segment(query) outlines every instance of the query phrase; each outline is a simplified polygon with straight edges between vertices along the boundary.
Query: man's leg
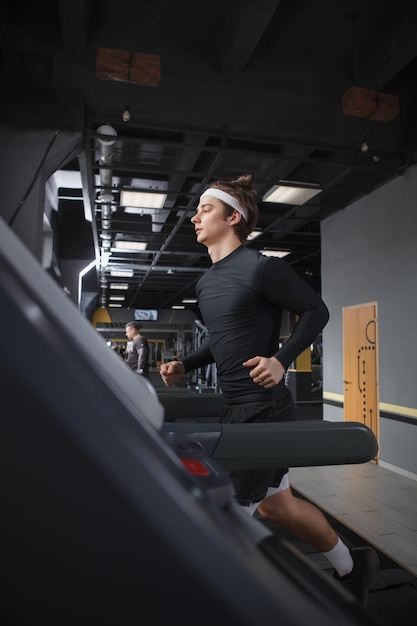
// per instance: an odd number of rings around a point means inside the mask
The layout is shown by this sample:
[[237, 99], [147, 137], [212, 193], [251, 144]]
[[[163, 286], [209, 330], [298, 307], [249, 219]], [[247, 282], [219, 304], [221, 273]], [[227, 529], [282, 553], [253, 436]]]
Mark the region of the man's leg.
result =
[[[334, 548], [338, 542], [339, 538], [320, 510], [312, 504], [293, 495], [289, 485], [273, 494], [266, 497], [259, 505], [257, 510], [261, 516], [287, 529], [298, 538], [308, 543], [321, 552], [327, 552]], [[350, 560], [350, 569], [352, 566], [352, 561], [347, 547], [346, 552]], [[287, 475], [282, 480], [288, 483]]]
[[[261, 517], [273, 522], [287, 529], [298, 538], [308, 543], [319, 551], [323, 553], [336, 570], [336, 578], [365, 604], [367, 603], [368, 592], [370, 583], [375, 572], [379, 566], [377, 554], [371, 547], [355, 548], [350, 549], [345, 545], [329, 523], [321, 511], [311, 503], [293, 495], [288, 482], [288, 473], [282, 479], [280, 487], [268, 491], [267, 496], [259, 505], [257, 509]], [[273, 491], [273, 495], [268, 495]]]

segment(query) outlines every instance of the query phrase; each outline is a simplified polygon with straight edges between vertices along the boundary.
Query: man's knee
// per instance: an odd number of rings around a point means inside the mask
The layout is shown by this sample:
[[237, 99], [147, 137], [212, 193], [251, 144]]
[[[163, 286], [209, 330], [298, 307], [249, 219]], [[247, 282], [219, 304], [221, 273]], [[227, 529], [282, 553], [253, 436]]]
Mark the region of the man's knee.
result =
[[292, 513], [294, 506], [293, 497], [290, 489], [284, 489], [286, 490], [280, 491], [273, 495], [265, 498], [259, 505], [258, 510], [263, 517], [277, 520], [287, 518]]

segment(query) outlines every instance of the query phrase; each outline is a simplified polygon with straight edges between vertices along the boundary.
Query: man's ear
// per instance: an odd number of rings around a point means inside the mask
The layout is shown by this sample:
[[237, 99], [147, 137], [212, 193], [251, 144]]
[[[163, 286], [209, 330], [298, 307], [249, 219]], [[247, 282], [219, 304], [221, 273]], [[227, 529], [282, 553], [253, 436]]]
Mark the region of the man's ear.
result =
[[242, 215], [236, 210], [235, 209], [230, 217], [231, 219], [231, 224], [236, 224], [240, 222], [240, 219], [242, 219]]

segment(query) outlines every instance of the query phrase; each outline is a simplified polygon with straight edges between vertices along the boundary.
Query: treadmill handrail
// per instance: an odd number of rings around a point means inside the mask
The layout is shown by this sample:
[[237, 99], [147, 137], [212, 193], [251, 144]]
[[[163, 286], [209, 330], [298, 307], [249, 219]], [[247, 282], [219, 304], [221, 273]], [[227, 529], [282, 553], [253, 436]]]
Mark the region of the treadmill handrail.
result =
[[364, 424], [356, 422], [296, 421], [294, 422], [234, 424], [194, 423], [164, 423], [162, 430], [163, 437], [172, 445], [183, 448], [198, 447], [215, 460], [224, 469], [258, 469], [270, 467], [299, 467], [364, 463], [374, 459], [378, 450], [378, 444], [374, 433]]

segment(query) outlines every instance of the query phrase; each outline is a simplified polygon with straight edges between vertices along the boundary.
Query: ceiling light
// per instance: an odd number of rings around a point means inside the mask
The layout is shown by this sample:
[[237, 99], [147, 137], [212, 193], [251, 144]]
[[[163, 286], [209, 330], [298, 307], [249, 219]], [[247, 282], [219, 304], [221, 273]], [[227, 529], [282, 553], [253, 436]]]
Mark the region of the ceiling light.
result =
[[122, 304], [118, 303], [110, 303], [109, 302], [108, 307], [114, 307], [112, 308], [118, 307], [122, 307]]
[[265, 256], [283, 258], [291, 253], [289, 252], [291, 251], [281, 250], [275, 250], [265, 249], [259, 251]]
[[123, 301], [125, 300], [125, 296], [115, 296], [113, 295], [109, 297], [109, 300], [114, 301]]
[[175, 305], [171, 306], [171, 309], [177, 310], [181, 310], [185, 309], [185, 306], [183, 305]]
[[110, 271], [110, 275], [114, 277], [133, 277], [134, 273], [134, 269], [113, 269]]
[[127, 283], [110, 283], [109, 287], [112, 289], [126, 290], [129, 288], [129, 284]]
[[262, 234], [262, 231], [260, 230], [253, 230], [248, 236], [247, 238], [248, 240], [252, 240], [256, 238]]
[[283, 185], [281, 184], [273, 186], [264, 196], [262, 201], [267, 202], [297, 205], [302, 205], [322, 191], [319, 187], [291, 185]]
[[116, 240], [114, 243], [114, 250], [137, 251], [142, 251], [146, 250], [147, 244], [143, 242], [141, 242], [130, 240]]
[[183, 300], [182, 298], [182, 303], [187, 304], [195, 304], [197, 303], [197, 299], [195, 298], [184, 298]]
[[124, 209], [124, 213], [129, 214], [138, 215], [142, 216], [146, 214], [146, 211], [150, 209], [148, 209], [144, 207], [125, 207]]
[[128, 191], [122, 190], [120, 194], [120, 206], [125, 207], [131, 207], [150, 208], [159, 209], [164, 206], [167, 194], [138, 191]]
[[125, 123], [129, 122], [131, 118], [130, 109], [128, 105], [126, 105], [124, 110], [122, 114], [122, 119]]

